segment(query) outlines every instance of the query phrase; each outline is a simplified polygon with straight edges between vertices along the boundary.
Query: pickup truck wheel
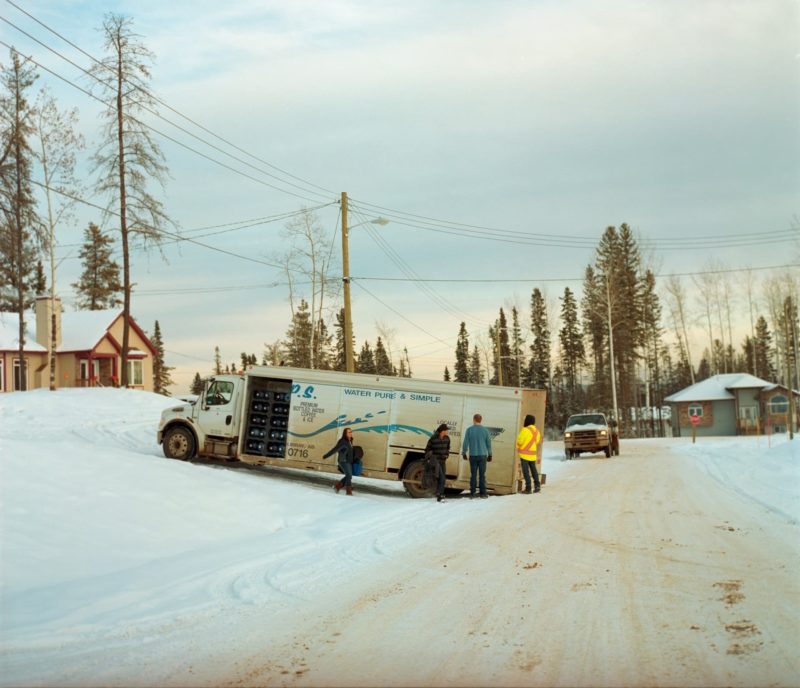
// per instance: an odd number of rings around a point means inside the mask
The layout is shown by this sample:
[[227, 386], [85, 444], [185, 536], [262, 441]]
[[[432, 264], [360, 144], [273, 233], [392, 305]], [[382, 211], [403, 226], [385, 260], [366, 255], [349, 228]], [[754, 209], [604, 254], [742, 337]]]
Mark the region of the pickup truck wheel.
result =
[[193, 434], [189, 429], [182, 427], [176, 427], [167, 431], [163, 440], [163, 449], [164, 455], [168, 458], [180, 460], [188, 460], [194, 457], [195, 449], [195, 442]]
[[415, 460], [408, 465], [403, 476], [404, 486], [407, 493], [413, 498], [419, 498], [430, 497], [435, 494], [435, 486], [428, 487], [423, 481], [425, 475], [424, 460]]

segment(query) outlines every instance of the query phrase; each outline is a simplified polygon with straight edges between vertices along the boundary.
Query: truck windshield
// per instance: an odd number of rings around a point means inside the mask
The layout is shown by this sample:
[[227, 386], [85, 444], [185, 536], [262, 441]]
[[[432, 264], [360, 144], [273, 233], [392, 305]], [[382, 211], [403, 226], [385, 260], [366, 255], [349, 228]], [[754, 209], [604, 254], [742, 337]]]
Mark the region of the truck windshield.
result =
[[585, 414], [583, 415], [578, 415], [570, 417], [567, 424], [567, 427], [576, 425], [593, 424], [605, 425], [606, 423], [604, 416], [600, 414]]

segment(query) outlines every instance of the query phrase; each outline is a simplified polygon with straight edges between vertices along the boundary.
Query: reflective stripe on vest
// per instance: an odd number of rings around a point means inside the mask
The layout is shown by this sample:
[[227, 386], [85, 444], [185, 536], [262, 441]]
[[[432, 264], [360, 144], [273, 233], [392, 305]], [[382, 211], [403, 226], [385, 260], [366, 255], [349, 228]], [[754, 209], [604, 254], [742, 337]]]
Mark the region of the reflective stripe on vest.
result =
[[537, 455], [537, 447], [542, 435], [534, 425], [533, 428], [528, 427], [524, 428], [530, 432], [530, 439], [522, 447], [518, 448], [519, 455], [526, 457], [532, 456], [535, 460]]

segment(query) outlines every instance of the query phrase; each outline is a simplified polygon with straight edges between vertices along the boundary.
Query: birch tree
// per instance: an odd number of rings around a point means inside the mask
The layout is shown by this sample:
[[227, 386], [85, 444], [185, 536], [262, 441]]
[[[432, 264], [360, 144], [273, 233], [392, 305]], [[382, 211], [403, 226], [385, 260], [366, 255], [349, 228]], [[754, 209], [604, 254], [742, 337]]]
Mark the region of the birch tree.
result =
[[46, 221], [50, 276], [50, 337], [48, 341], [49, 385], [51, 391], [56, 390], [56, 343], [58, 339], [56, 309], [56, 265], [55, 252], [57, 227], [71, 219], [71, 211], [81, 190], [75, 174], [76, 152], [84, 148], [84, 137], [77, 132], [78, 120], [77, 108], [61, 111], [52, 95], [46, 87], [40, 93], [37, 101], [35, 121], [35, 129], [39, 144], [37, 155], [44, 180], [44, 195], [46, 202], [47, 217]]

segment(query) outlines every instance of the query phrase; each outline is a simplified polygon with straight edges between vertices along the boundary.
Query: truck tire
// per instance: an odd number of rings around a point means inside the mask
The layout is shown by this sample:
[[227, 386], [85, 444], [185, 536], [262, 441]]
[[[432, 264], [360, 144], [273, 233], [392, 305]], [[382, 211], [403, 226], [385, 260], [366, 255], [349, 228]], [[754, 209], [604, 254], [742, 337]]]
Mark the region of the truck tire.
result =
[[404, 487], [407, 493], [413, 498], [421, 498], [430, 497], [435, 494], [435, 486], [426, 486], [423, 481], [425, 474], [424, 460], [418, 459], [409, 463], [403, 475]]
[[166, 433], [162, 443], [164, 455], [168, 458], [180, 460], [188, 460], [194, 457], [195, 453], [195, 440], [192, 431], [187, 428], [180, 426], [169, 429]]

